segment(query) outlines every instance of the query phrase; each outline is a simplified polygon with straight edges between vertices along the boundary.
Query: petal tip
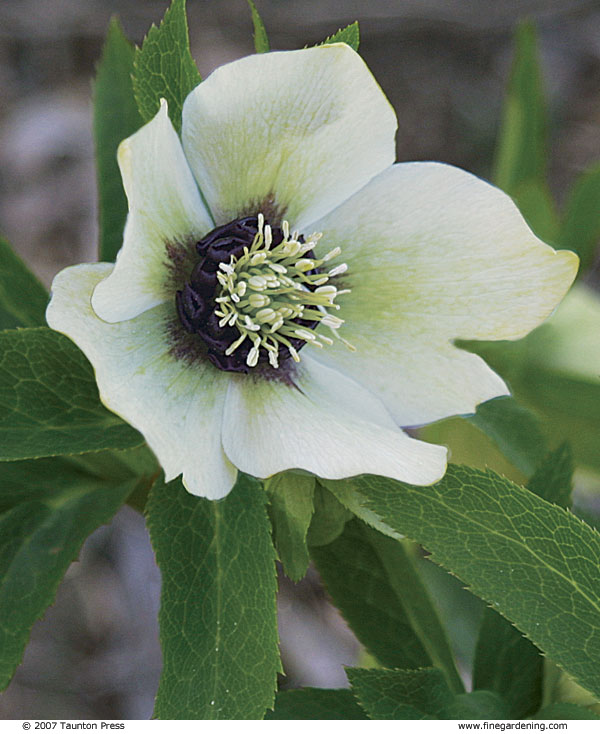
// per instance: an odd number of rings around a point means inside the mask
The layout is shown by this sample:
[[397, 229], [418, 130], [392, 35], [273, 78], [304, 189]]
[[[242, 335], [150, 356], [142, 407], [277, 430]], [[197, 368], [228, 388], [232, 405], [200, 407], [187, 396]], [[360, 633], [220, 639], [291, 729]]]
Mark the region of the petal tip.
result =
[[575, 251], [564, 249], [557, 251], [557, 253], [563, 261], [563, 265], [565, 272], [565, 277], [569, 279], [568, 282], [569, 286], [572, 284], [576, 277], [580, 266], [580, 259]]
[[231, 492], [237, 480], [237, 471], [233, 480], [222, 481], [216, 484], [212, 484], [208, 487], [203, 483], [199, 482], [196, 478], [187, 478], [185, 471], [181, 476], [182, 483], [187, 492], [195, 496], [207, 499], [213, 501], [222, 500]]
[[407, 481], [417, 486], [429, 486], [434, 484], [441, 480], [447, 471], [448, 457], [449, 450], [446, 446], [438, 444], [432, 444], [422, 441], [418, 442], [426, 447], [423, 452], [423, 460], [411, 470], [413, 474], [412, 479], [401, 478], [401, 481]]

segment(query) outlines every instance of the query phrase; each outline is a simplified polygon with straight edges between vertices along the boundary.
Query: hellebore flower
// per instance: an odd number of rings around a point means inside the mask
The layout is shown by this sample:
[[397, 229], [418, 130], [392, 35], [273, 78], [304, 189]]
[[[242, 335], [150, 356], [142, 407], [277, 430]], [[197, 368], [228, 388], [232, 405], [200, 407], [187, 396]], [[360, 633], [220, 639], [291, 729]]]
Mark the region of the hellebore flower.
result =
[[478, 357], [454, 347], [453, 339], [518, 339], [550, 315], [574, 278], [578, 260], [572, 252], [556, 252], [535, 237], [508, 196], [458, 168], [436, 163], [394, 163], [396, 120], [393, 110], [359, 55], [342, 43], [308, 49], [251, 56], [219, 68], [188, 95], [184, 105], [181, 142], [169, 120], [165, 101], [153, 119], [119, 146], [118, 159], [130, 207], [117, 264], [96, 263], [67, 268], [55, 278], [47, 317], [49, 326], [70, 336], [94, 365], [102, 402], [142, 432], [169, 480], [183, 473], [183, 484], [194, 494], [220, 499], [231, 490], [238, 469], [262, 479], [286, 469], [301, 469], [332, 480], [369, 472], [419, 484], [431, 484], [445, 474], [446, 448], [412, 439], [400, 429], [475, 410], [480, 402], [508, 393], [505, 383]]

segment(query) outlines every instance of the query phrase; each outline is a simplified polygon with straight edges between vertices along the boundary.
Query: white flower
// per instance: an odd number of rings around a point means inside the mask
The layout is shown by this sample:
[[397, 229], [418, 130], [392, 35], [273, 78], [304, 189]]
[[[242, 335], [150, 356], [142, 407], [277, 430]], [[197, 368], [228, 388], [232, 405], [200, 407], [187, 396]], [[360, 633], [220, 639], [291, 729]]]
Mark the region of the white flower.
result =
[[118, 157], [130, 209], [117, 264], [87, 264], [66, 269], [56, 277], [47, 317], [51, 327], [71, 337], [94, 365], [102, 402], [142, 432], [170, 480], [180, 474], [190, 493], [220, 499], [233, 487], [238, 469], [261, 478], [289, 469], [301, 469], [331, 480], [371, 472], [418, 484], [430, 484], [444, 475], [447, 449], [410, 438], [399, 429], [474, 410], [480, 402], [508, 392], [504, 382], [479, 358], [453, 346], [453, 339], [518, 339], [550, 315], [572, 282], [578, 262], [573, 252], [556, 252], [534, 236], [510, 199], [499, 190], [464, 171], [440, 163], [394, 163], [395, 114], [361, 58], [345, 44], [248, 57], [220, 68], [188, 95], [183, 111], [182, 143], [171, 125], [164, 101], [155, 118], [120, 145]]

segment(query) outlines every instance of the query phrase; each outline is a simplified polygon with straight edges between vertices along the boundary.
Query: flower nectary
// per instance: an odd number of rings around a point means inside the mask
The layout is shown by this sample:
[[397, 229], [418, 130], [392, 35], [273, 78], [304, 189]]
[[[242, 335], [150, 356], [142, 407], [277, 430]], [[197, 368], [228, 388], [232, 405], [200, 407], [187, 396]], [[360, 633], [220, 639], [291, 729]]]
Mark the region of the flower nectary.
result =
[[195, 245], [200, 260], [195, 264], [188, 282], [176, 294], [176, 304], [179, 320], [187, 332], [197, 334], [208, 348], [208, 359], [221, 370], [246, 373], [258, 365], [268, 365], [275, 371], [291, 359], [299, 363], [298, 351], [307, 343], [320, 347], [333, 343], [332, 338], [313, 331], [320, 324], [329, 328], [335, 336], [343, 321], [329, 312], [340, 308], [334, 301], [339, 294], [349, 293], [348, 289], [340, 290], [329, 281], [346, 271], [345, 263], [326, 270], [326, 264], [342, 252], [338, 246], [318, 259], [313, 250], [322, 235], [315, 232], [307, 238], [297, 232], [290, 232], [288, 221], [283, 221], [280, 227], [271, 227], [260, 212], [257, 217], [243, 217], [216, 228]]

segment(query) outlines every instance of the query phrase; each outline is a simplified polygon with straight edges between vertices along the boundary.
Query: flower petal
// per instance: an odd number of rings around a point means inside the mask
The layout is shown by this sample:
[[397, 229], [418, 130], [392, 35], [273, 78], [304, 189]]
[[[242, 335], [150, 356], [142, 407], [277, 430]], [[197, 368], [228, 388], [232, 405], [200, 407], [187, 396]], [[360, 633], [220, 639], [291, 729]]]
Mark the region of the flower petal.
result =
[[167, 103], [163, 100], [159, 111], [153, 119], [119, 145], [118, 160], [129, 205], [129, 213], [125, 229], [123, 246], [118, 255], [114, 272], [97, 286], [92, 299], [94, 310], [105, 321], [115, 322], [131, 318], [173, 297], [168, 288], [168, 275], [166, 245], [170, 243], [185, 244], [198, 239], [214, 227], [184, 156], [180, 141], [168, 117]]
[[233, 486], [237, 472], [223, 452], [220, 439], [222, 415], [228, 379], [226, 375], [209, 365], [187, 365], [171, 355], [165, 327], [173, 308], [170, 304], [157, 306], [130, 320], [113, 324], [106, 323], [97, 317], [90, 302], [94, 287], [110, 275], [113, 265], [100, 263], [72, 267], [62, 271], [55, 279], [52, 288], [52, 297], [47, 313], [48, 324], [54, 329], [67, 335], [81, 348], [94, 367], [102, 402], [141, 432], [163, 467], [167, 481], [183, 473], [183, 483], [191, 493], [215, 499], [225, 496]]
[[367, 390], [343, 375], [319, 364], [303, 354], [293, 385], [275, 381], [254, 381], [242, 378], [231, 379], [226, 401], [223, 426], [223, 445], [230, 460], [243, 471], [264, 478], [286, 469], [304, 469], [326, 479], [339, 479], [364, 473], [378, 474], [421, 485], [433, 483], [443, 476], [446, 466], [446, 448], [411, 439], [397, 427], [381, 402]]
[[570, 286], [577, 269], [578, 258], [570, 251], [556, 252], [533, 235], [511, 199], [500, 190], [459, 169], [438, 163], [407, 163], [389, 168], [336, 210], [312, 226], [325, 234], [319, 245], [325, 249], [340, 245], [343, 259], [350, 266], [343, 282], [353, 293], [339, 298], [339, 316], [347, 321], [339, 332], [358, 349], [351, 354], [338, 344], [315, 357], [363, 383], [367, 378], [374, 393], [381, 397], [400, 425], [418, 425], [450, 415], [473, 412], [478, 403], [507, 392], [505, 384], [476, 356], [461, 351], [450, 344], [455, 339], [519, 339], [543, 321], [553, 311]]
[[224, 223], [240, 216], [261, 211], [269, 218], [285, 218], [298, 229], [331, 210], [394, 161], [396, 120], [393, 110], [360, 56], [343, 43], [314, 48], [249, 56], [219, 68], [189, 94], [184, 105], [182, 139], [187, 158], [216, 222]]

